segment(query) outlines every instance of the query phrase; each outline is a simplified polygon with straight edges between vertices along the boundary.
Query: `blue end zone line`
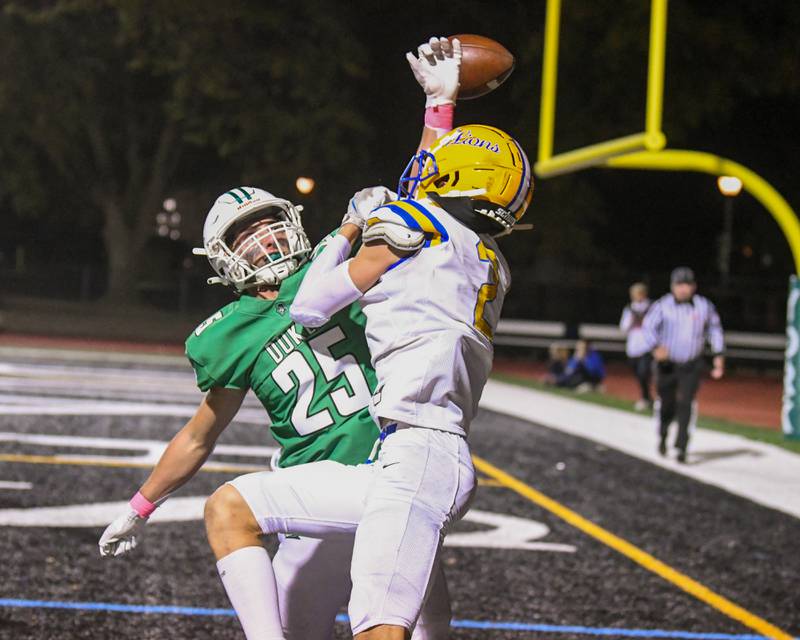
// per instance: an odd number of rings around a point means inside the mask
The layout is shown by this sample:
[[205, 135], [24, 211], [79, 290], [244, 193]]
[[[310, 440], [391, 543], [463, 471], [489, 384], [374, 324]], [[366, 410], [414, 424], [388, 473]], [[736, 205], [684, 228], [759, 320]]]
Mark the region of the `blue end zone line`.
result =
[[[642, 638], [668, 638], [692, 640], [764, 640], [764, 636], [741, 634], [711, 633], [645, 629], [600, 628], [592, 627], [523, 623], [519, 622], [461, 620], [452, 619], [451, 627], [487, 630], [498, 630], [562, 634], [564, 633], [597, 636], [608, 636]], [[12, 599], [0, 599], [0, 607], [25, 608], [58, 609], [153, 614], [166, 614], [196, 616], [236, 616], [232, 609], [187, 607], [164, 605], [132, 605], [113, 603], [91, 602], [70, 602]], [[335, 620], [345, 623], [349, 621], [347, 615], [339, 614]]]

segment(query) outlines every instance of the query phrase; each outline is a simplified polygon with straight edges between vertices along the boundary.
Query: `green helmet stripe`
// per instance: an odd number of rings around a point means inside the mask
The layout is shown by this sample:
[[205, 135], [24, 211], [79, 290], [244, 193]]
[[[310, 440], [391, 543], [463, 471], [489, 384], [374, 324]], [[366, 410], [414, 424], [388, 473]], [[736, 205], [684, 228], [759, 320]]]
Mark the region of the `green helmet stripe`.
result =
[[239, 187], [238, 190], [241, 191], [245, 198], [249, 200], [252, 199], [250, 195], [243, 187]]
[[243, 201], [238, 194], [236, 194], [233, 190], [228, 192], [226, 192], [230, 195], [235, 199], [238, 204], [242, 204], [244, 202]]

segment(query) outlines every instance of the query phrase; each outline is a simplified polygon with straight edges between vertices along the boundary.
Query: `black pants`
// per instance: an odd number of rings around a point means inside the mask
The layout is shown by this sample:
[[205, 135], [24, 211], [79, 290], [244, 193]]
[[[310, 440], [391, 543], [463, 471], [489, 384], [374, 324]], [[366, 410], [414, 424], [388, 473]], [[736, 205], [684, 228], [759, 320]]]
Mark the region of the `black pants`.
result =
[[563, 374], [556, 379], [556, 386], [573, 389], [585, 383], [596, 386], [602, 382], [602, 378], [590, 374], [583, 365], [579, 363], [575, 370], [568, 374]]
[[677, 418], [679, 430], [674, 447], [685, 452], [689, 439], [689, 424], [691, 419], [692, 405], [700, 383], [700, 378], [704, 370], [704, 363], [701, 357], [686, 363], [662, 362], [658, 363], [657, 372], [657, 389], [660, 402], [660, 436], [662, 441], [666, 440], [668, 433], [668, 428], [673, 419]]
[[651, 402], [650, 386], [652, 374], [652, 363], [653, 361], [651, 353], [647, 353], [639, 357], [629, 359], [630, 363], [640, 387], [641, 398], [647, 402]]

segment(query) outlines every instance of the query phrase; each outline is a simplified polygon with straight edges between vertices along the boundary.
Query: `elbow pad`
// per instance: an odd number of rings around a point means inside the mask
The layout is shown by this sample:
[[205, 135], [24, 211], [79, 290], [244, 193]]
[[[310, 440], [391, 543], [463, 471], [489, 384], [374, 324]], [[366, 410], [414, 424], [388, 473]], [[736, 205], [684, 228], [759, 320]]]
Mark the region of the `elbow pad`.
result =
[[403, 225], [381, 220], [370, 225], [368, 220], [368, 225], [362, 234], [362, 241], [365, 243], [380, 240], [397, 249], [405, 251], [412, 251], [417, 250], [422, 247], [426, 239], [424, 232], [411, 229]]

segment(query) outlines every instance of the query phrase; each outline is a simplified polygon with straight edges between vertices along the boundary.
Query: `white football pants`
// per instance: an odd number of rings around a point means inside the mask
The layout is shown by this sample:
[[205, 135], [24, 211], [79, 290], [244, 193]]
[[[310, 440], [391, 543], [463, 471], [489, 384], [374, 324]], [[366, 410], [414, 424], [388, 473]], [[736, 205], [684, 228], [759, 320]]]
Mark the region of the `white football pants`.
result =
[[[336, 615], [348, 602], [351, 591], [350, 571], [354, 537], [324, 539], [303, 537], [299, 538], [281, 536], [281, 542], [273, 561], [282, 624], [286, 640], [332, 640]], [[443, 571], [440, 567], [434, 574], [429, 594], [413, 632], [411, 640], [447, 640], [452, 615], [447, 585]]]
[[241, 476], [231, 482], [248, 504], [265, 533], [291, 533], [315, 538], [334, 539], [355, 535], [351, 567], [352, 589], [349, 604], [351, 627], [354, 634], [380, 624], [393, 624], [412, 629], [420, 614], [434, 571], [438, 572], [438, 554], [448, 527], [466, 513], [476, 486], [475, 476], [466, 440], [459, 435], [436, 430], [401, 425], [383, 443], [378, 460], [374, 464], [349, 466], [331, 461], [321, 461], [280, 470], [276, 473], [258, 473]]

